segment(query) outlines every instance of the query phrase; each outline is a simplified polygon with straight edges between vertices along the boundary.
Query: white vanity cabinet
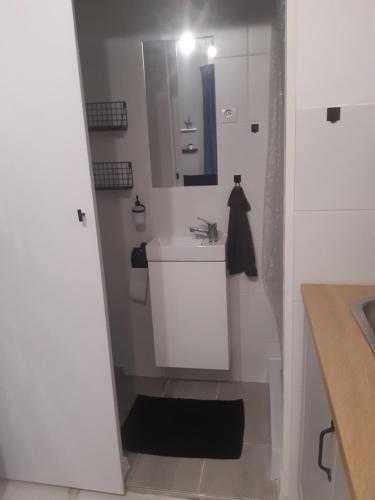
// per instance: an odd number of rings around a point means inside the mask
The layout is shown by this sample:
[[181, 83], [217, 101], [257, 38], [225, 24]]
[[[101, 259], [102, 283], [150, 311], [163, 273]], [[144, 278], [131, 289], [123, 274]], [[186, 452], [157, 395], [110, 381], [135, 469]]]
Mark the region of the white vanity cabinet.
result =
[[335, 432], [326, 432], [322, 444], [322, 465], [331, 470], [331, 481], [329, 481], [327, 473], [318, 466], [320, 437], [322, 431], [331, 427], [332, 416], [328, 399], [310, 327], [306, 320], [304, 331], [305, 354], [304, 361], [304, 384], [302, 440], [300, 480], [300, 500], [351, 500], [352, 498], [347, 480], [337, 436]]
[[149, 265], [149, 277], [156, 365], [162, 367], [226, 370], [230, 368], [229, 357], [229, 345], [226, 266], [225, 259], [225, 239], [223, 235], [217, 243], [210, 244], [205, 240], [192, 237], [156, 238], [146, 248]]

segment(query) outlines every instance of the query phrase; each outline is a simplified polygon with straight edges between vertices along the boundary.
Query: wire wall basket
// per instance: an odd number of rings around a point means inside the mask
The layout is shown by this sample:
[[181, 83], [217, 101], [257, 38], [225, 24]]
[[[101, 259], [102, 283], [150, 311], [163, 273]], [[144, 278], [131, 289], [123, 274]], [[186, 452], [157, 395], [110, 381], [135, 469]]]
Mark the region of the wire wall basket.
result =
[[125, 101], [104, 101], [102, 102], [92, 102], [86, 103], [86, 107], [88, 127], [89, 131], [107, 131], [126, 130], [128, 129], [127, 108]]
[[133, 175], [131, 162], [93, 162], [93, 169], [95, 188], [98, 190], [120, 190], [133, 188]]

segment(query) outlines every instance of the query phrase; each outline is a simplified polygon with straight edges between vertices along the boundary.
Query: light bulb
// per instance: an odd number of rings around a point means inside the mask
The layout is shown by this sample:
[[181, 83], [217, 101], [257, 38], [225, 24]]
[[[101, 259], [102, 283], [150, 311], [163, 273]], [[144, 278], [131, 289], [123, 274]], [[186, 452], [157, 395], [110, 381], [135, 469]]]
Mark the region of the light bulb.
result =
[[192, 53], [195, 47], [196, 43], [195, 39], [194, 38], [191, 33], [187, 32], [181, 36], [181, 37], [179, 41], [179, 48], [181, 53], [185, 55], [188, 55]]
[[210, 45], [207, 50], [207, 54], [209, 58], [214, 58], [217, 54], [217, 49], [214, 45]]

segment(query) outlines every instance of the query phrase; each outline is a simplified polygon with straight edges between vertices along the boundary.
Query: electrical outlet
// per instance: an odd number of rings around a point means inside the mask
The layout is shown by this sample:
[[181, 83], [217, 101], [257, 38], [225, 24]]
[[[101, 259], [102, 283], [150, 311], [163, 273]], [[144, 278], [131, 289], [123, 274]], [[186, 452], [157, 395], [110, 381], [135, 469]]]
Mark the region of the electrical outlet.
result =
[[237, 122], [237, 108], [235, 107], [227, 107], [221, 109], [221, 122], [224, 123], [233, 123]]

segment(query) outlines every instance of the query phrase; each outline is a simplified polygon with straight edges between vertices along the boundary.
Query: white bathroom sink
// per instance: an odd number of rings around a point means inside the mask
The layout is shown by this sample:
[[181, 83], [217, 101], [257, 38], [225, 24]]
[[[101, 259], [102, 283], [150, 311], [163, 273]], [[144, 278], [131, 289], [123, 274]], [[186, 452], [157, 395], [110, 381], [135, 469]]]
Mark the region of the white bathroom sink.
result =
[[177, 236], [155, 237], [146, 247], [147, 258], [149, 262], [156, 261], [186, 261], [190, 262], [197, 261], [225, 261], [225, 252], [226, 234], [219, 230], [219, 238], [217, 242], [209, 243], [207, 238], [193, 235], [183, 236]]

